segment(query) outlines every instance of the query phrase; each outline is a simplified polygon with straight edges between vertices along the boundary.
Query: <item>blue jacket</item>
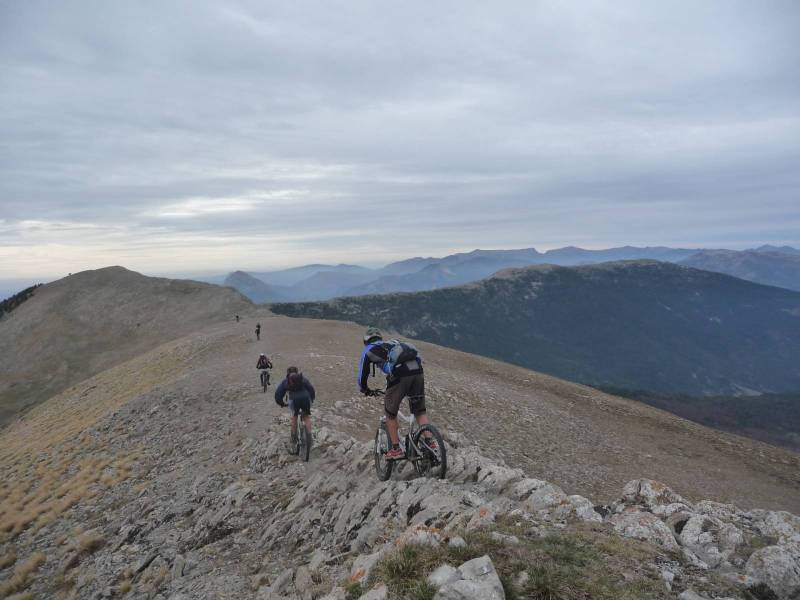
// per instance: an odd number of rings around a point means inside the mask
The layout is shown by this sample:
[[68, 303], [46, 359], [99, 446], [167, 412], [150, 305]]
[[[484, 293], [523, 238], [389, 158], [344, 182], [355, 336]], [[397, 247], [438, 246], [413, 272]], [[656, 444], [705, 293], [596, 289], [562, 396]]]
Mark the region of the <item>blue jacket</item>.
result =
[[388, 352], [387, 345], [383, 342], [377, 342], [365, 346], [360, 359], [357, 380], [360, 391], [365, 392], [368, 388], [367, 382], [370, 374], [370, 367], [373, 363], [377, 365], [380, 370], [386, 374], [387, 378], [387, 386], [389, 386], [398, 379], [407, 375], [418, 374], [423, 372], [422, 365], [422, 360], [419, 356], [417, 362], [419, 367], [415, 369], [409, 369], [406, 365], [402, 365], [397, 368], [394, 373], [388, 373]]

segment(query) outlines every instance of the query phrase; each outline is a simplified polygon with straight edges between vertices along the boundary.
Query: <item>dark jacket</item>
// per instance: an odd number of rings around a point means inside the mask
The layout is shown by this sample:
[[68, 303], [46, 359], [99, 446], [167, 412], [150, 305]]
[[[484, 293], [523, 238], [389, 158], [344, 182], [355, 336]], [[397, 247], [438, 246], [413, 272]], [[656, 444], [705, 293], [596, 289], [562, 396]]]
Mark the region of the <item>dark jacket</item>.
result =
[[259, 357], [259, 359], [256, 366], [257, 369], [262, 369], [273, 368], [273, 366], [270, 360], [266, 357]]
[[288, 387], [288, 380], [284, 379], [279, 385], [275, 392], [275, 401], [278, 405], [285, 406], [284, 397], [288, 392], [290, 400], [293, 400], [307, 397], [311, 403], [315, 400], [315, 389], [309, 380], [303, 375], [303, 385], [302, 389], [294, 391], [290, 391]]

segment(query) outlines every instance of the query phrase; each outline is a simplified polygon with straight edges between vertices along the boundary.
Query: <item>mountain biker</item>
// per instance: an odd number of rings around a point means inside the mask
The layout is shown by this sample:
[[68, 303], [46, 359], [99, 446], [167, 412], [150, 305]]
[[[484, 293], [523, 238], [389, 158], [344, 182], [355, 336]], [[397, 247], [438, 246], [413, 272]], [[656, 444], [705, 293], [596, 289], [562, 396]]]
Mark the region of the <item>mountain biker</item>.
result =
[[255, 333], [257, 337], [257, 340], [260, 340], [261, 325], [258, 322], [255, 329]]
[[267, 354], [261, 353], [258, 359], [256, 367], [257, 369], [262, 370], [262, 378], [266, 373], [267, 381], [267, 385], [269, 382], [269, 374], [267, 370], [273, 368], [273, 365], [266, 355]]
[[[384, 400], [387, 428], [392, 446], [385, 454], [386, 460], [397, 460], [405, 457], [404, 451], [400, 448], [399, 441], [397, 416], [402, 400], [408, 396], [411, 411], [420, 426], [429, 424], [426, 413], [424, 386], [424, 377], [421, 358], [417, 355], [414, 359], [395, 366], [392, 372], [387, 372], [389, 365], [389, 353], [393, 344], [384, 342], [381, 333], [377, 328], [368, 327], [363, 338], [364, 350], [361, 356], [358, 377], [358, 384], [362, 393], [368, 396], [376, 396], [376, 391], [369, 388], [367, 384], [371, 365], [375, 364], [386, 374], [387, 380]], [[435, 450], [435, 441], [431, 440], [427, 445]]]
[[258, 369], [272, 369], [273, 365], [266, 355], [265, 353], [261, 353], [258, 360], [256, 367]]
[[[290, 444], [294, 445], [297, 441], [296, 435], [297, 429], [297, 418], [300, 410], [303, 409], [303, 422], [309, 435], [307, 436], [310, 441], [312, 432], [311, 411], [311, 405], [315, 399], [315, 389], [309, 380], [300, 372], [296, 366], [292, 366], [287, 369], [287, 375], [277, 388], [275, 394], [275, 400], [278, 405], [284, 407], [288, 406], [291, 412], [291, 425]], [[285, 403], [284, 398], [288, 392], [289, 402]]]

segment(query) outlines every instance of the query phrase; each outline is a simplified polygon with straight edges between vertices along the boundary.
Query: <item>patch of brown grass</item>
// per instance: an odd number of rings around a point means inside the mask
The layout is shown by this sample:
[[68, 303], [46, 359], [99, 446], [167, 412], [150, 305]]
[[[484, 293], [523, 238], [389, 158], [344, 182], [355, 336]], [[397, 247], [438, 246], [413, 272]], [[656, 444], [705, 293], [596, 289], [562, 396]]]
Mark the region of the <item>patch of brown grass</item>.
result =
[[31, 575], [44, 563], [46, 559], [44, 554], [39, 552], [32, 555], [23, 561], [17, 564], [10, 579], [0, 583], [0, 599], [7, 598], [13, 594], [23, 591], [29, 584]]
[[0, 557], [0, 569], [4, 569], [12, 565], [16, 562], [17, 558], [17, 553], [13, 549], [8, 552]]
[[96, 530], [92, 530], [81, 534], [72, 539], [68, 553], [68, 557], [65, 561], [64, 566], [65, 571], [77, 566], [84, 557], [94, 552], [105, 544], [106, 540], [104, 536]]
[[125, 579], [121, 581], [117, 588], [118, 595], [123, 596], [129, 592], [132, 588], [132, 583], [130, 579]]
[[131, 467], [139, 457], [137, 453], [120, 457], [112, 457], [105, 454], [96, 455], [92, 454], [79, 460], [77, 456], [79, 449], [74, 449], [48, 461], [43, 461], [34, 468], [25, 470], [19, 463], [12, 471], [13, 479], [19, 484], [14, 487], [4, 487], [0, 492], [0, 542], [9, 541], [29, 527], [37, 531], [57, 521], [62, 514], [81, 501], [87, 501], [98, 495], [101, 489], [117, 485], [131, 476]]

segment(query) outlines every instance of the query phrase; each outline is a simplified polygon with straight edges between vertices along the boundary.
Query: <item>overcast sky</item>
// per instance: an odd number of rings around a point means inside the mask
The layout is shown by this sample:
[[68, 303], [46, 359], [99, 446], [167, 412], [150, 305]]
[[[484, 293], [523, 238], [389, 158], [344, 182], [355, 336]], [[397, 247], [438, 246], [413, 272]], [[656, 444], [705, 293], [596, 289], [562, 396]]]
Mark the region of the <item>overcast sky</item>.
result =
[[800, 243], [800, 1], [788, 1], [430, 2], [42, 2], [21, 0], [0, 2], [0, 278], [44, 277], [117, 263], [148, 273], [265, 269], [311, 262], [379, 263], [414, 255], [439, 255], [472, 248], [643, 245], [746, 247], [767, 243]]

